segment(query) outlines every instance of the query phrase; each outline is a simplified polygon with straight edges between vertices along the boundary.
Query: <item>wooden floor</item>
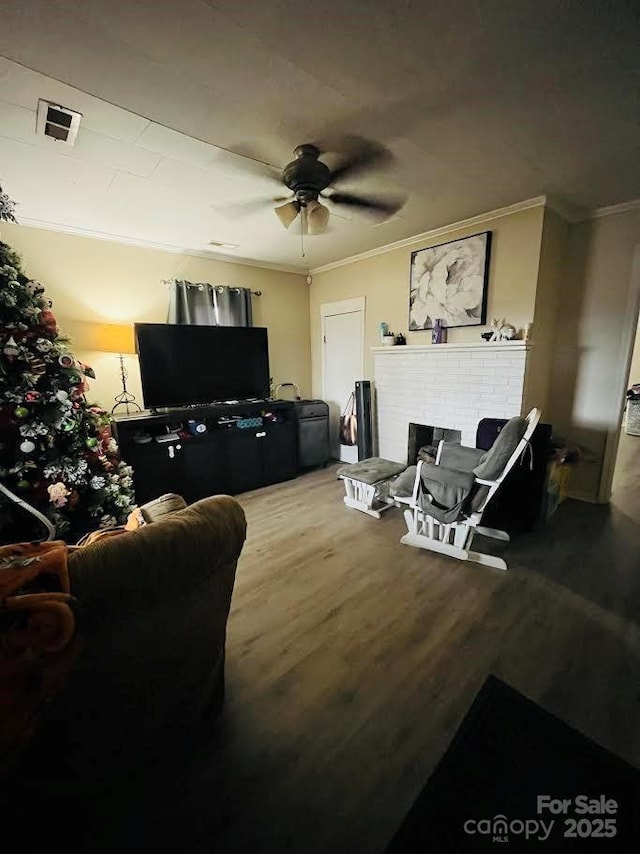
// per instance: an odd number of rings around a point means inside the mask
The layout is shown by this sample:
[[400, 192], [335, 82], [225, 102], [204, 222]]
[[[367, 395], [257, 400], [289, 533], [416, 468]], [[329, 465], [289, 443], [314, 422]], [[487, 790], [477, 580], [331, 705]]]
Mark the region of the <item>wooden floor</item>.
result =
[[640, 487], [640, 438], [624, 437], [613, 502], [608, 508], [565, 501], [544, 529], [521, 537], [507, 548], [508, 573], [436, 556], [398, 543], [405, 527], [399, 510], [391, 510], [379, 521], [342, 505], [343, 486], [331, 468], [239, 497], [248, 517], [248, 539], [239, 564], [228, 631], [226, 706], [215, 732], [215, 743], [200, 753], [194, 770], [168, 785], [168, 799], [153, 829], [154, 837], [169, 839], [178, 824], [185, 830], [184, 852], [347, 852], [365, 854], [382, 851], [441, 756], [487, 674], [492, 672], [601, 744], [640, 767]]

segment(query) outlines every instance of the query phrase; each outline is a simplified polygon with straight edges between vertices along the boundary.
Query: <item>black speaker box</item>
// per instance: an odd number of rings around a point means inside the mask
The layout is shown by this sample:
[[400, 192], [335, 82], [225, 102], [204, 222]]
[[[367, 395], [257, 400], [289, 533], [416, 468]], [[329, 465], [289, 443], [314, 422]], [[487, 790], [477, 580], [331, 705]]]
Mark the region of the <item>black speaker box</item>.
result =
[[357, 417], [357, 436], [358, 458], [359, 461], [370, 458], [373, 454], [372, 433], [371, 390], [371, 385], [370, 381], [363, 380], [355, 382], [356, 419]]

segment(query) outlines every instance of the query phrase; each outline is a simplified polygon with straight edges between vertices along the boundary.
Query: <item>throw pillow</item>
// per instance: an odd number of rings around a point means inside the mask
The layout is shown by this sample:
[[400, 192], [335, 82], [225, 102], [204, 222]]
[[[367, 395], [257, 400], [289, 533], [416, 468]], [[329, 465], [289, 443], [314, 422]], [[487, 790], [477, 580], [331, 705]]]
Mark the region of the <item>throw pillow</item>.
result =
[[410, 466], [390, 483], [389, 491], [391, 496], [398, 497], [409, 497], [413, 494], [413, 490], [416, 476], [416, 466]]
[[500, 476], [506, 464], [526, 431], [528, 424], [525, 418], [518, 416], [509, 420], [498, 435], [491, 449], [484, 454], [479, 463], [473, 470], [476, 477], [486, 480], [494, 480]]

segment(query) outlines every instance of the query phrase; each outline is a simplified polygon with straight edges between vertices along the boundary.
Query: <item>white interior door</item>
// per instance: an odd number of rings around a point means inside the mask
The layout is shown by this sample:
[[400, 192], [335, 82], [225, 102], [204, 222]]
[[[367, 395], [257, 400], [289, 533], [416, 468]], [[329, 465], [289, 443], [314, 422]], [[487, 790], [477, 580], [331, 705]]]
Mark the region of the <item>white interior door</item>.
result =
[[329, 405], [331, 457], [346, 462], [354, 462], [358, 460], [357, 446], [344, 446], [339, 443], [339, 419], [357, 380], [363, 379], [364, 299], [341, 301], [321, 307], [323, 323], [323, 398]]

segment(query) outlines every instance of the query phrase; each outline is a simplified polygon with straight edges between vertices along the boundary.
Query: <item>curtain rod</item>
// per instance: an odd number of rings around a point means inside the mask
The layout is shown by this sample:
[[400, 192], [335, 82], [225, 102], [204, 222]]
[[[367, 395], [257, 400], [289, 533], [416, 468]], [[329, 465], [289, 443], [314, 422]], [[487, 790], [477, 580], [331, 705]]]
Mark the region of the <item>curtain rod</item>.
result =
[[[209, 283], [195, 282], [197, 283], [190, 282], [183, 280], [170, 279], [170, 280], [164, 279], [160, 282], [165, 285], [173, 284], [175, 282], [179, 282], [186, 285], [188, 287], [193, 287], [202, 288], [204, 285], [216, 288], [227, 288], [234, 290], [240, 291], [239, 287], [224, 285], [212, 285]], [[260, 296], [262, 295], [262, 291], [251, 290], [250, 293], [253, 295]]]

